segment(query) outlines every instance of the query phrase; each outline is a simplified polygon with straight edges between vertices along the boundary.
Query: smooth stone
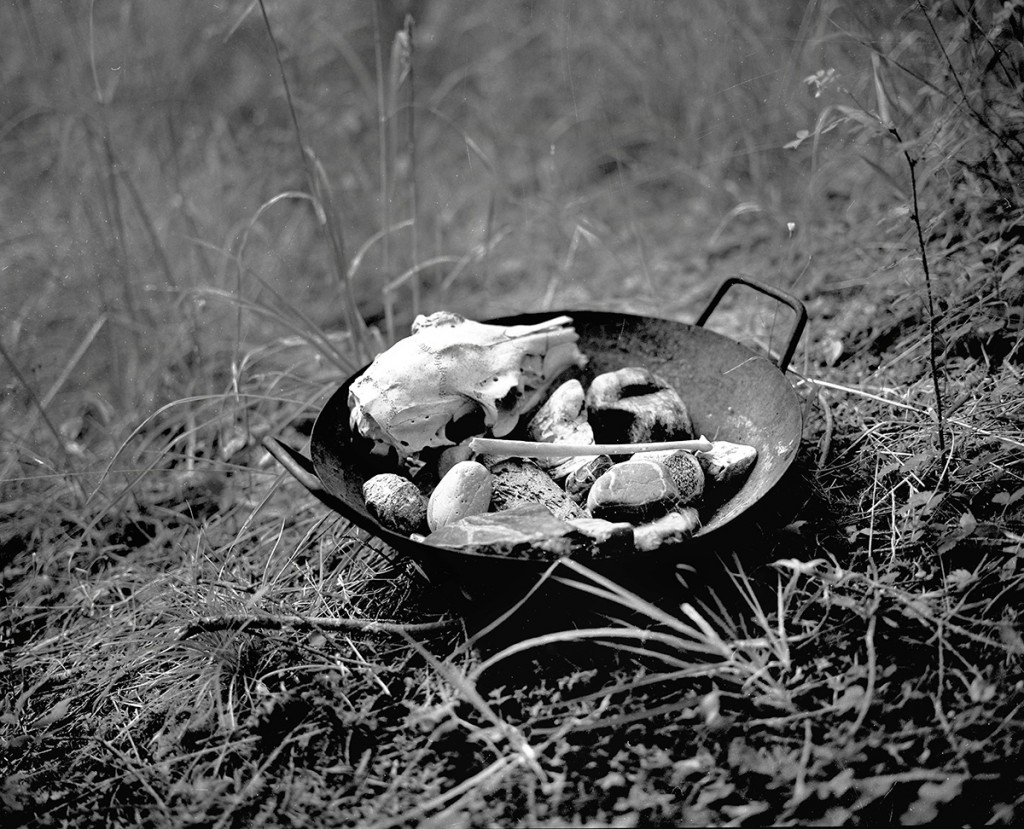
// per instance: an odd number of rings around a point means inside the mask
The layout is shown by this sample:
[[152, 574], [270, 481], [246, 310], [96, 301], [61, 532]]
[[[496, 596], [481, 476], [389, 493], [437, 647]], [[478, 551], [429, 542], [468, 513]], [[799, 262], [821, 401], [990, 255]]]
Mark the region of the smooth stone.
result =
[[573, 501], [581, 505], [585, 505], [588, 494], [594, 483], [599, 478], [613, 466], [615, 462], [607, 455], [599, 455], [588, 458], [586, 463], [570, 474], [562, 483], [563, 488]]
[[469, 516], [446, 526], [428, 535], [422, 542], [428, 545], [460, 551], [520, 558], [547, 559], [570, 554], [579, 547], [578, 532], [571, 524], [557, 518], [543, 505], [534, 503], [499, 511]]
[[634, 546], [637, 551], [646, 552], [652, 551], [661, 547], [682, 542], [690, 538], [700, 525], [699, 516], [697, 510], [691, 507], [685, 507], [679, 510], [671, 512], [653, 522], [634, 527]]
[[678, 506], [686, 506], [694, 503], [702, 496], [705, 486], [705, 476], [700, 463], [693, 453], [683, 450], [661, 450], [634, 454], [631, 459], [649, 459], [661, 463], [668, 471], [679, 491]]
[[716, 483], [723, 483], [735, 480], [747, 474], [757, 460], [757, 449], [752, 446], [722, 441], [714, 441], [710, 450], [696, 453], [696, 457], [705, 474]]
[[586, 396], [588, 419], [595, 435], [595, 442], [640, 442], [688, 439], [693, 437], [692, 423], [685, 404], [679, 393], [666, 381], [643, 367], [629, 367], [599, 375], [592, 381]]
[[615, 464], [594, 483], [587, 497], [587, 507], [592, 517], [631, 522], [647, 521], [664, 514], [673, 507], [679, 496], [678, 490], [667, 469], [657, 461], [636, 459]]
[[427, 508], [427, 523], [431, 531], [436, 530], [443, 526], [474, 514], [487, 512], [491, 499], [491, 473], [484, 465], [472, 460], [464, 460], [453, 465], [440, 481], [429, 497]]
[[437, 473], [439, 480], [444, 478], [450, 469], [458, 463], [473, 459], [473, 454], [467, 445], [462, 444], [458, 444], [454, 446], [447, 447], [440, 453], [437, 463]]
[[[585, 394], [582, 384], [576, 379], [571, 379], [559, 386], [536, 412], [527, 427], [527, 432], [531, 440], [557, 444], [576, 444], [593, 445], [594, 435], [586, 416], [585, 405]], [[534, 461], [557, 481], [563, 479], [589, 461], [590, 455], [558, 458], [539, 458]]]
[[382, 473], [369, 478], [362, 487], [363, 496], [368, 512], [385, 527], [404, 534], [419, 532], [427, 528], [427, 500], [418, 487], [409, 480], [393, 473]]
[[583, 511], [555, 481], [535, 464], [523, 459], [506, 459], [491, 466], [492, 480], [491, 506], [495, 510], [504, 510], [529, 504], [543, 504], [556, 518], [565, 520], [573, 518], [583, 517]]

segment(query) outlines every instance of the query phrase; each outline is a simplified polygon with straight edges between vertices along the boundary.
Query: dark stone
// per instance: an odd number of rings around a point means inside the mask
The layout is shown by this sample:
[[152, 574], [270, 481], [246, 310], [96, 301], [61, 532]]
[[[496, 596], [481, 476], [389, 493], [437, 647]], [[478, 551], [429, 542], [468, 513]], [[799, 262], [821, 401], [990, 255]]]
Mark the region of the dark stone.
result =
[[393, 473], [384, 473], [373, 476], [364, 483], [362, 490], [368, 512], [384, 526], [398, 532], [407, 534], [421, 531], [427, 527], [427, 499], [421, 492], [418, 487], [409, 480]]
[[661, 463], [668, 471], [679, 491], [679, 495], [676, 506], [685, 506], [695, 503], [703, 494], [705, 487], [705, 477], [702, 465], [694, 454], [685, 450], [663, 450], [635, 454], [632, 459], [647, 459]]
[[611, 468], [614, 464], [613, 460], [608, 455], [598, 455], [591, 458], [582, 466], [567, 477], [564, 483], [564, 489], [573, 501], [581, 505], [585, 504], [589, 492], [595, 481]]
[[651, 520], [664, 514], [673, 507], [680, 494], [667, 469], [659, 462], [637, 458], [614, 465], [595, 482], [588, 495], [587, 505], [592, 517], [633, 523]]
[[573, 518], [583, 517], [583, 510], [548, 475], [535, 464], [524, 459], [506, 459], [491, 466], [492, 480], [492, 509], [503, 510], [530, 504], [542, 504], [557, 518], [565, 520]]
[[678, 393], [668, 382], [643, 367], [629, 367], [599, 375], [593, 380], [587, 392], [586, 401], [589, 421], [597, 443], [643, 442], [688, 439], [694, 437], [692, 424], [685, 404]]

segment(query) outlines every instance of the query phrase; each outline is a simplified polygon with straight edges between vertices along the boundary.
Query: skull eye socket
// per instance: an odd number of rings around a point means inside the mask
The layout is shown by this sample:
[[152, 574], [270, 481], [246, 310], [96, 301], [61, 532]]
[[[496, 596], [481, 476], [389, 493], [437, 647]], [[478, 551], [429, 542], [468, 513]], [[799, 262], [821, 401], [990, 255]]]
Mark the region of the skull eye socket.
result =
[[502, 397], [494, 402], [498, 410], [508, 412], [514, 409], [521, 395], [520, 391], [517, 387], [513, 387]]
[[459, 418], [448, 423], [445, 428], [445, 437], [455, 443], [459, 443], [471, 436], [483, 434], [486, 430], [484, 410], [476, 409], [471, 412]]

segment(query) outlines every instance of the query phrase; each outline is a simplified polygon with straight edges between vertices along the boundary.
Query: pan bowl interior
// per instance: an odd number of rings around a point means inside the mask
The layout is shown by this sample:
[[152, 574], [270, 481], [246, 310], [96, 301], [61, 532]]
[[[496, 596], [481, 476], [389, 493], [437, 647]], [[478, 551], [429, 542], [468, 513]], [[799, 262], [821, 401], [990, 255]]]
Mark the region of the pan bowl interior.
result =
[[[530, 324], [562, 314], [572, 317], [580, 339], [579, 348], [589, 359], [581, 379], [585, 382], [598, 374], [628, 366], [644, 366], [671, 383], [686, 403], [696, 432], [712, 439], [754, 445], [759, 458], [740, 489], [706, 516], [697, 536], [706, 536], [736, 518], [769, 492], [790, 466], [801, 443], [802, 419], [799, 403], [789, 381], [768, 359], [717, 333], [681, 322], [617, 313], [589, 311], [551, 311], [492, 320], [502, 324]], [[401, 550], [412, 553], [423, 552], [425, 547], [379, 525], [366, 511], [361, 492], [364, 481], [376, 472], [353, 444], [348, 419], [348, 388], [358, 375], [349, 378], [327, 402], [316, 421], [310, 442], [315, 471], [326, 489], [350, 507], [346, 517]]]

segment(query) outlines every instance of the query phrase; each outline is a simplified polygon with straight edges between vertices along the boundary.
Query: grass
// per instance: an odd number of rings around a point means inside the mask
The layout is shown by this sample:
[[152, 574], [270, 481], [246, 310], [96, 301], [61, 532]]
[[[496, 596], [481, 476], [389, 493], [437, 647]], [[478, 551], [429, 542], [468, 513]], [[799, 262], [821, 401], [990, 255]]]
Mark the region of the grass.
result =
[[[1024, 591], [1024, 292], [1021, 287], [1021, 12], [1019, 4], [638, 4], [232, 2], [184, 16], [162, 3], [21, 4], [0, 7], [0, 237], [2, 381], [0, 443], [0, 809], [10, 825], [653, 825], [759, 823], [1012, 823], [1019, 819], [1024, 641], [1018, 616]], [[606, 307], [692, 320], [723, 277], [744, 272], [799, 294], [812, 319], [789, 373], [804, 412], [804, 441], [792, 475], [746, 525], [697, 562], [613, 578], [561, 561], [515, 603], [472, 602], [321, 507], [262, 450], [268, 434], [301, 447], [324, 400], [366, 355], [406, 329], [416, 304], [479, 316], [545, 308]], [[772, 348], [782, 329], [774, 309], [737, 302], [714, 314], [715, 329]]]

